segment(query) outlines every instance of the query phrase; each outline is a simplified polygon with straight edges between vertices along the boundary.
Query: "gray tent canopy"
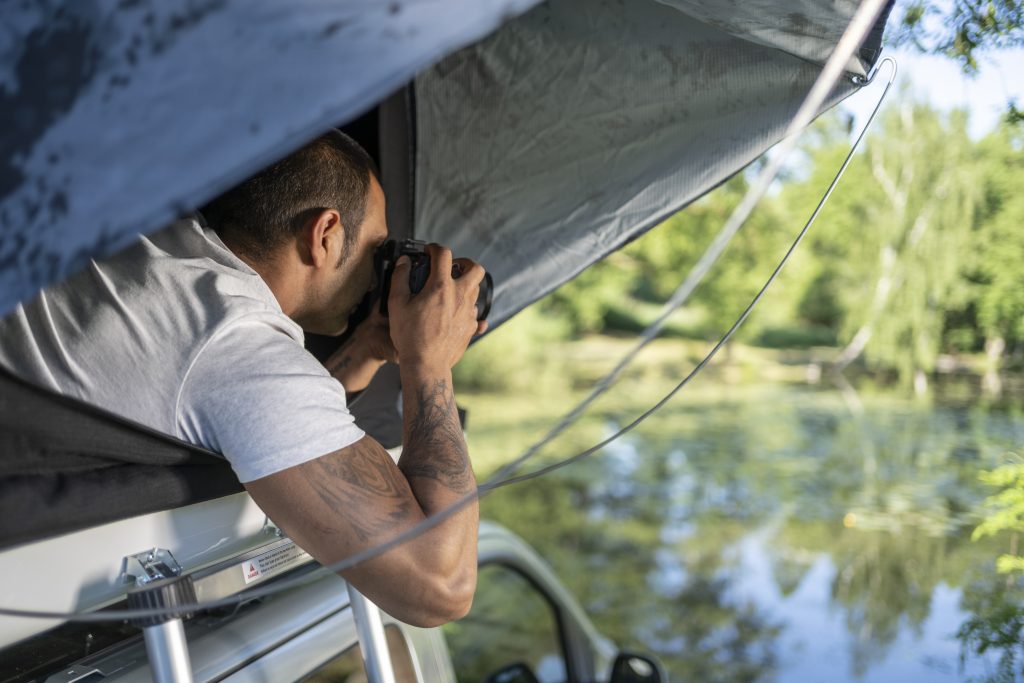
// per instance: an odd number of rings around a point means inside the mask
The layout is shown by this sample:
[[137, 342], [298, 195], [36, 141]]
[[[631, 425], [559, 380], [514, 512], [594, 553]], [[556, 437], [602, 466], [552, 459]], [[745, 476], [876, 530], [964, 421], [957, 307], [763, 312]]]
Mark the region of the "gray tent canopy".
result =
[[[452, 55], [416, 78], [415, 235], [452, 246], [455, 252], [475, 256], [492, 271], [497, 287], [491, 323], [499, 323], [722, 182], [779, 140], [858, 5], [854, 2], [753, 2], [581, 0], [551, 0], [511, 22], [484, 41]], [[861, 75], [875, 60], [881, 33], [847, 68]], [[834, 89], [826, 108], [853, 92], [856, 86], [847, 80]]]
[[[365, 0], [295, 0], [287, 4], [236, 0], [55, 0], [3, 5], [0, 44], [0, 316], [40, 291], [198, 206], [334, 125], [370, 122], [359, 139], [379, 155], [392, 233], [441, 242], [486, 264], [497, 284], [491, 323], [495, 325], [724, 181], [777, 142], [857, 7], [852, 0], [754, 0], [745, 3], [704, 0]], [[47, 440], [46, 429], [62, 429], [46, 416], [74, 410], [67, 400], [33, 391], [0, 372], [0, 400], [30, 394], [36, 416], [0, 424], [0, 489], [5, 462], [17, 464], [7, 490], [17, 493], [31, 475], [33, 490], [52, 490], [48, 520], [32, 533], [46, 535], [108, 520], [84, 508], [112, 495], [121, 496], [116, 516], [152, 510], [153, 502], [132, 492], [159, 490], [160, 467], [145, 469], [146, 487], [132, 487], [133, 453], [110, 444], [135, 442], [123, 421], [81, 408], [90, 419], [74, 433], [105, 430], [109, 438]], [[360, 425], [374, 435], [394, 430], [395, 376], [382, 373], [378, 395], [360, 401]], [[25, 471], [26, 446], [43, 459], [57, 454], [62, 473], [99, 469], [115, 474], [105, 495], [103, 475], [91, 476], [77, 500], [59, 493], [71, 480], [58, 472], [50, 479], [44, 462]], [[210, 473], [210, 455], [177, 442], [157, 464], [181, 464]], [[847, 71], [863, 75], [877, 59], [884, 16]], [[168, 507], [219, 494], [208, 487], [198, 490], [174, 474]], [[849, 79], [835, 88], [827, 107], [856, 90]], [[39, 498], [4, 494], [0, 502]], [[238, 483], [219, 475], [229, 493]]]

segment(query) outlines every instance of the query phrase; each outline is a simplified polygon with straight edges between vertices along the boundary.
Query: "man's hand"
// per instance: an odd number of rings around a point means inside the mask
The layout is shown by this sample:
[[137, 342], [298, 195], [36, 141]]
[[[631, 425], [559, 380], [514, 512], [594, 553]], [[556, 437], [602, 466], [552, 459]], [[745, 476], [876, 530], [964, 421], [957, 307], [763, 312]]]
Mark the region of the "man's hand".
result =
[[429, 244], [426, 248], [431, 260], [431, 272], [421, 292], [412, 295], [409, 286], [410, 259], [405, 255], [399, 259], [394, 270], [388, 303], [388, 308], [391, 319], [390, 333], [401, 366], [413, 365], [438, 370], [450, 370], [463, 355], [472, 337], [486, 330], [486, 322], [477, 322], [475, 305], [479, 292], [479, 286], [484, 276], [484, 268], [469, 259], [454, 260], [460, 270], [460, 278], [452, 278], [453, 257], [448, 249], [436, 244]]
[[[414, 295], [409, 290], [409, 275], [410, 263], [408, 257], [400, 258], [393, 272], [388, 308], [391, 313], [391, 320], [380, 314], [378, 306], [372, 305], [370, 316], [358, 326], [350, 337], [325, 363], [329, 372], [338, 379], [349, 393], [359, 392], [367, 386], [381, 365], [389, 362], [449, 369], [461, 358], [473, 336], [481, 334], [487, 329], [486, 321], [477, 321], [475, 304], [484, 275], [484, 268], [467, 258], [453, 259], [450, 250], [436, 244], [429, 244], [427, 249], [431, 259], [431, 273], [423, 289]], [[458, 279], [451, 276], [453, 265], [460, 272]]]
[[348, 394], [361, 391], [366, 388], [379, 368], [386, 362], [397, 362], [397, 355], [391, 340], [388, 319], [379, 312], [379, 308], [375, 302], [367, 319], [361, 322], [344, 344], [325, 361], [325, 366], [332, 375], [341, 382]]
[[380, 313], [379, 300], [374, 299], [371, 308], [371, 313], [354, 331], [353, 336], [359, 338], [359, 342], [365, 350], [368, 357], [381, 362], [397, 363], [398, 359], [396, 351], [391, 338], [390, 331], [389, 319]]

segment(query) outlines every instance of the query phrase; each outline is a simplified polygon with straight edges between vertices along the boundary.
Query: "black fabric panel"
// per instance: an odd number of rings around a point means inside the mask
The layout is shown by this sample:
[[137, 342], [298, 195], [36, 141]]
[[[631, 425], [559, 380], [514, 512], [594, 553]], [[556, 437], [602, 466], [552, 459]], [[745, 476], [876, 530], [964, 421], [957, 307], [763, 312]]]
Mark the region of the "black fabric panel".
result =
[[239, 492], [242, 488], [229, 466], [208, 464], [174, 466], [122, 465], [84, 472], [17, 475], [0, 477], [0, 549], [140, 515], [171, 509]]
[[894, 6], [895, 0], [889, 0], [882, 10], [875, 24], [860, 48], [859, 53], [859, 57], [869, 70], [874, 67], [882, 51], [882, 41], [885, 29], [891, 12]]
[[221, 456], [85, 403], [32, 385], [0, 369], [0, 475], [91, 470], [130, 463], [167, 466], [216, 462], [225, 463]]
[[99, 524], [212, 499], [243, 490], [228, 463], [218, 455], [68, 397], [38, 388], [0, 370], [0, 548], [60, 534]]

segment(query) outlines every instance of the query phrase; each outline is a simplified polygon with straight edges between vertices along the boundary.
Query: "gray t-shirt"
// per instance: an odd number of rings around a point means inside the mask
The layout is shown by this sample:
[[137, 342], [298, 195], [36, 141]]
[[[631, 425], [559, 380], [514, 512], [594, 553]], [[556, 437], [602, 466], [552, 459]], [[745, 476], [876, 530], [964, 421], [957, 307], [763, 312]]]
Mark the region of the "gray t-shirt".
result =
[[304, 347], [302, 329], [284, 314], [263, 278], [226, 248], [214, 232], [186, 219], [148, 237], [111, 259], [91, 263], [85, 271], [48, 290], [0, 321], [0, 364], [24, 379], [90, 403], [163, 432], [224, 454], [242, 483], [257, 479], [354, 443], [364, 435], [347, 409], [344, 389]]

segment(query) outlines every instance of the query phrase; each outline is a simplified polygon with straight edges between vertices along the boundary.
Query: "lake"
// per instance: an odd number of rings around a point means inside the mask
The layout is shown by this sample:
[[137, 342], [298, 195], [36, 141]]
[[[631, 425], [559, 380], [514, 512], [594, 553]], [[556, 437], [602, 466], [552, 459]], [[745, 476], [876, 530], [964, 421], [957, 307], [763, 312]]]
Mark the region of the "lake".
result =
[[[971, 532], [980, 520], [979, 504], [995, 490], [979, 481], [978, 474], [1013, 459], [1024, 443], [1024, 413], [1017, 399], [986, 400], [971, 382], [943, 382], [924, 400], [897, 390], [862, 387], [858, 392], [796, 382], [730, 381], [724, 372], [701, 377], [644, 425], [587, 460], [540, 479], [499, 490], [483, 500], [481, 514], [510, 528], [537, 548], [581, 602], [599, 629], [623, 647], [658, 654], [676, 681], [947, 681], [995, 677], [1002, 654], [1015, 654], [1018, 643], [977, 655], [957, 635], [971, 619], [981, 631], [999, 629], [999, 615], [1020, 606], [1020, 584], [996, 572], [993, 563], [1017, 541], [1008, 535], [971, 541]], [[472, 394], [460, 399], [469, 407], [468, 440], [482, 474], [517, 455], [579, 395], [580, 387], [529, 394]], [[576, 452], [608, 435], [656, 400], [676, 375], [663, 369], [630, 375], [575, 427], [524, 469]]]

